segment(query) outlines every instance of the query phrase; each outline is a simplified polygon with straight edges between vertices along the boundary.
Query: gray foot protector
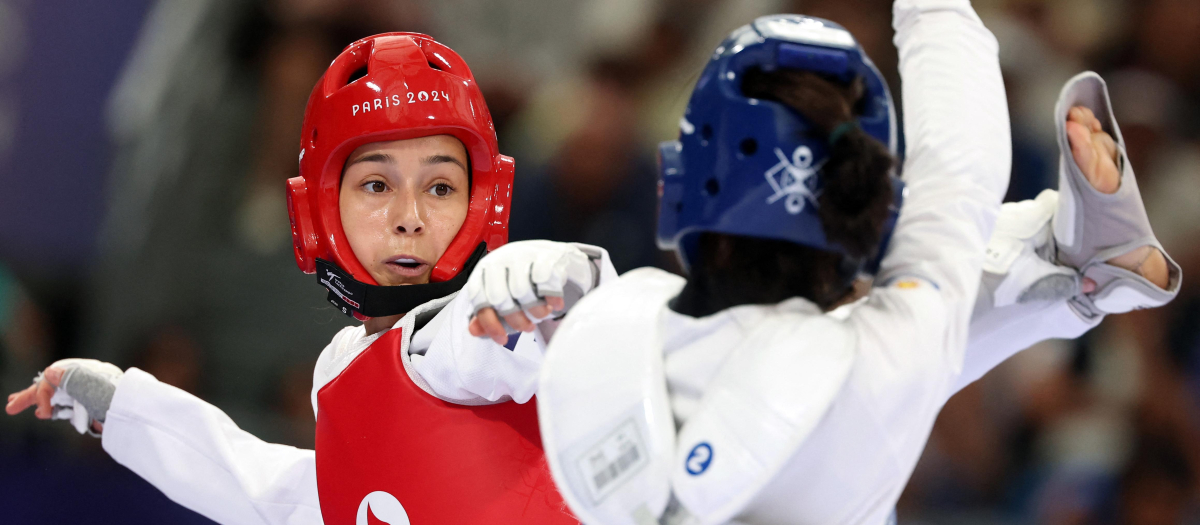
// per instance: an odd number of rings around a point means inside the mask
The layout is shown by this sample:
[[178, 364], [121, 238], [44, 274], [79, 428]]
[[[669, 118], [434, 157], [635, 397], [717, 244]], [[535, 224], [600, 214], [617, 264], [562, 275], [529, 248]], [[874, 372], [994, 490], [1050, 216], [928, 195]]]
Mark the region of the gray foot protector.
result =
[[[1080, 315], [1086, 317], [1161, 306], [1177, 296], [1181, 279], [1180, 267], [1167, 255], [1151, 229], [1131, 165], [1128, 161], [1123, 137], [1113, 114], [1106, 84], [1100, 76], [1092, 72], [1085, 72], [1071, 79], [1063, 88], [1055, 111], [1060, 157], [1059, 205], [1053, 219], [1053, 228], [1060, 262], [1080, 270], [1083, 275], [1097, 281], [1096, 292], [1072, 300], [1072, 305]], [[1119, 189], [1114, 194], [1104, 194], [1094, 189], [1073, 159], [1066, 129], [1068, 113], [1075, 105], [1090, 108], [1117, 144], [1121, 177]], [[1163, 290], [1137, 274], [1109, 265], [1105, 261], [1144, 246], [1154, 246], [1166, 256], [1171, 274], [1169, 290]]]

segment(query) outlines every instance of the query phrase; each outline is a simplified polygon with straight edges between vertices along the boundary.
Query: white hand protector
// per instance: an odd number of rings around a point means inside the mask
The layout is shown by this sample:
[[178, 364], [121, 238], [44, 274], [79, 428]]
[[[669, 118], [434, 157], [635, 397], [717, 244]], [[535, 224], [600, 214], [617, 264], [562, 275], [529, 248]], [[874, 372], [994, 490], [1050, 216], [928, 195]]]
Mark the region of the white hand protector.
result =
[[[1082, 316], [1093, 318], [1108, 313], [1121, 313], [1129, 310], [1161, 306], [1174, 298], [1180, 289], [1181, 275], [1179, 267], [1166, 253], [1154, 235], [1149, 223], [1121, 132], [1113, 114], [1106, 84], [1100, 76], [1090, 71], [1075, 77], [1064, 86], [1055, 113], [1060, 153], [1059, 209], [1054, 216], [1053, 227], [1058, 249], [1058, 260], [1077, 269], [1097, 283], [1096, 292], [1072, 300], [1072, 307]], [[1072, 107], [1083, 106], [1091, 109], [1117, 143], [1121, 176], [1119, 189], [1114, 194], [1104, 194], [1093, 188], [1072, 157], [1066, 129], [1067, 115]], [[1161, 289], [1136, 273], [1109, 265], [1105, 261], [1144, 246], [1152, 246], [1163, 252], [1170, 267], [1170, 285], [1168, 290]]]
[[[50, 366], [64, 370], [61, 382], [51, 399], [53, 420], [69, 420], [78, 432], [98, 436], [91, 429], [92, 421], [104, 422], [115, 391], [123, 373], [119, 368], [111, 364], [91, 359], [61, 359]], [[43, 379], [40, 373], [35, 382]]]
[[[528, 312], [530, 308], [545, 304], [545, 297], [562, 297], [567, 311], [581, 298], [601, 282], [602, 274], [611, 273], [615, 278], [615, 272], [604, 249], [579, 243], [564, 243], [541, 240], [532, 240], [509, 243], [488, 254], [477, 264], [466, 285], [466, 291], [475, 313], [484, 308], [494, 308], [501, 317], [520, 311]], [[530, 316], [536, 324], [546, 319]]]

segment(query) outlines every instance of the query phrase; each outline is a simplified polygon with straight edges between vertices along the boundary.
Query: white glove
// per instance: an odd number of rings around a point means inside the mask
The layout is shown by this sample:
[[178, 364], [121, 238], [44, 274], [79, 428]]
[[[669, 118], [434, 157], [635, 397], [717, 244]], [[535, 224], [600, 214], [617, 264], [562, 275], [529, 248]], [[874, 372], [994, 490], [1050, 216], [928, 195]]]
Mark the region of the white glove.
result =
[[578, 243], [565, 243], [541, 240], [531, 240], [509, 243], [486, 255], [475, 267], [465, 287], [474, 313], [486, 308], [494, 308], [501, 317], [522, 311], [536, 324], [547, 318], [536, 318], [528, 313], [529, 309], [545, 304], [545, 297], [560, 297], [564, 299], [564, 308], [558, 315], [565, 314], [582, 296], [598, 285], [604, 264], [611, 268], [605, 249]]
[[[69, 420], [75, 429], [81, 434], [86, 433], [97, 436], [91, 429], [93, 420], [103, 424], [117, 386], [123, 374], [122, 370], [114, 365], [96, 360], [72, 358], [56, 362], [50, 366], [63, 370], [62, 380], [51, 398], [52, 411], [51, 420]], [[45, 379], [40, 373], [34, 383]]]

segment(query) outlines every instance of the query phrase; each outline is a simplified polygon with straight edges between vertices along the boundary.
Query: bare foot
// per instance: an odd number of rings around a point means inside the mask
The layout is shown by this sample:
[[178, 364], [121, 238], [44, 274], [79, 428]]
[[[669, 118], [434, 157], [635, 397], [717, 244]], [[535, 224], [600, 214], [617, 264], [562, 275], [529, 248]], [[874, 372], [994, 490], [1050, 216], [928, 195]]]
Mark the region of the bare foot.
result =
[[[1078, 106], [1070, 110], [1066, 127], [1074, 160], [1093, 187], [1102, 193], [1111, 194], [1119, 190], [1121, 173], [1117, 166], [1118, 152], [1114, 139], [1103, 130], [1100, 122], [1089, 108]], [[1112, 265], [1138, 273], [1164, 290], [1169, 286], [1169, 269], [1165, 258], [1161, 252], [1150, 246], [1143, 246], [1108, 261]], [[1094, 291], [1095, 283], [1085, 278], [1085, 294], [1090, 286]]]
[[1107, 194], [1111, 194], [1117, 191], [1120, 185], [1120, 172], [1117, 166], [1118, 157], [1116, 144], [1112, 137], [1103, 130], [1100, 122], [1089, 108], [1080, 106], [1070, 109], [1066, 128], [1074, 159], [1087, 179], [1097, 191]]

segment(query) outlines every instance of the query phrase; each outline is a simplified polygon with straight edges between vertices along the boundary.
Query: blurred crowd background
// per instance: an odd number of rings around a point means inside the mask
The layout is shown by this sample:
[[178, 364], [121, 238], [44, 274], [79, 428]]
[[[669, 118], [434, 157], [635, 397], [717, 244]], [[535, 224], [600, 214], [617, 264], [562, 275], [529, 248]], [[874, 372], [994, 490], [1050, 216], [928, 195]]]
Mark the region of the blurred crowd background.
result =
[[[268, 441], [312, 447], [314, 426], [309, 396], [313, 363], [334, 332], [352, 322], [324, 302], [324, 290], [294, 267], [282, 181], [296, 174], [297, 137], [308, 92], [331, 59], [354, 39], [388, 30], [428, 32], [460, 53], [473, 69], [496, 122], [502, 151], [518, 159], [511, 237], [581, 241], [605, 246], [620, 272], [648, 264], [672, 269], [673, 261], [654, 247], [655, 191], [654, 144], [672, 138], [692, 85], [711, 50], [727, 32], [765, 13], [797, 12], [833, 19], [853, 31], [900, 94], [887, 0], [113, 0], [0, 0], [0, 386], [7, 393], [25, 387], [37, 370], [60, 358], [81, 355], [138, 367], [221, 407], [241, 426]], [[1111, 317], [1081, 341], [1056, 341], [1028, 349], [955, 397], [945, 409], [899, 507], [899, 523], [1010, 523], [1158, 525], [1200, 523], [1200, 295], [1194, 277], [1169, 307]], [[1110, 82], [1113, 99], [1156, 233], [1187, 275], [1200, 275], [1200, 0], [975, 0], [975, 5], [1000, 42], [1015, 139], [1010, 199], [1028, 199], [1057, 183], [1053, 106], [1063, 82], [1085, 68], [1101, 72]], [[107, 458], [94, 439], [78, 436], [64, 423], [39, 423], [29, 413], [0, 419], [0, 491], [5, 523], [204, 523]]]

